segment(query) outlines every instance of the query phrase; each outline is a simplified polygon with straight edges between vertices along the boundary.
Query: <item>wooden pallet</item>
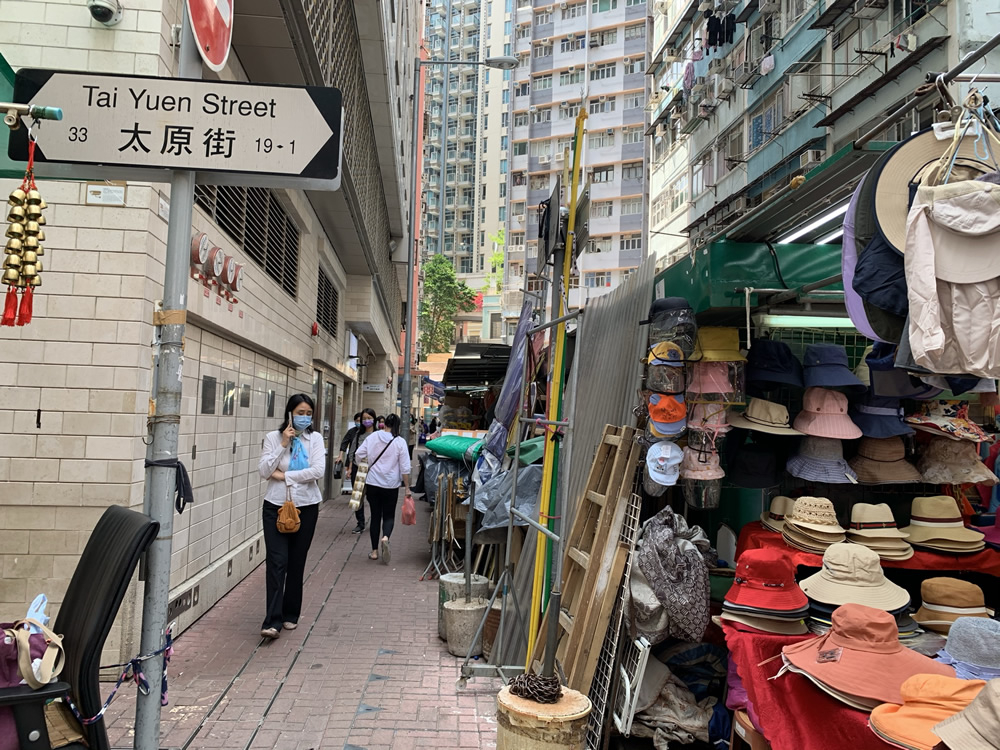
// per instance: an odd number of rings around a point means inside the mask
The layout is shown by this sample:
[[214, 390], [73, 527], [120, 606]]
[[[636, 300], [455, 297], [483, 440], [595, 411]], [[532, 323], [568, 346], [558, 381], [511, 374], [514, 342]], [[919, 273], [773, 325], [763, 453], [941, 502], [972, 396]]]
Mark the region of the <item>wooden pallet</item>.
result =
[[[563, 566], [562, 602], [559, 617], [559, 641], [556, 654], [570, 687], [586, 694], [590, 687], [618, 588], [624, 570], [627, 549], [619, 542], [640, 449], [635, 440], [636, 430], [626, 427], [609, 426], [605, 428], [570, 532], [566, 539]], [[543, 621], [534, 658], [540, 661], [544, 652], [548, 613]]]

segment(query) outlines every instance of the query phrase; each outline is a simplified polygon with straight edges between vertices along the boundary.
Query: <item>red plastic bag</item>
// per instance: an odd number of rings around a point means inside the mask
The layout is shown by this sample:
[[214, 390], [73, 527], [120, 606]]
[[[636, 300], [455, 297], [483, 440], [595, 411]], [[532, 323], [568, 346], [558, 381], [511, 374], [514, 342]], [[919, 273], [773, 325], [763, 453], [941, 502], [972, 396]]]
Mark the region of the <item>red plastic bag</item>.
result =
[[401, 516], [402, 525], [416, 525], [416, 517], [415, 504], [412, 496], [405, 496]]

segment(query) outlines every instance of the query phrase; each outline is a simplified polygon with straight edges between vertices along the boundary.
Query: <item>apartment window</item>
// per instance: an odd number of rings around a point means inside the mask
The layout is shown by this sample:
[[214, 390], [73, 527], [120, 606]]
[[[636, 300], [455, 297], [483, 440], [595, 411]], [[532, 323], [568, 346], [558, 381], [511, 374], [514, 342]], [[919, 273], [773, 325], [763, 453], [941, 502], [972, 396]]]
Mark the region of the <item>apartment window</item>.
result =
[[551, 142], [547, 140], [542, 140], [540, 141], [534, 141], [531, 143], [530, 152], [532, 157], [547, 156], [551, 156]]
[[[505, 128], [509, 126], [509, 113], [505, 112], [501, 114], [501, 126]], [[507, 100], [505, 96], [505, 104]], [[508, 92], [505, 90], [505, 94]]]
[[584, 275], [584, 286], [587, 288], [594, 288], [607, 287], [611, 286], [611, 275], [609, 271], [602, 271], [598, 272], [586, 272]]
[[504, 175], [507, 174], [508, 168], [508, 159], [501, 159], [500, 164], [500, 173]]
[[289, 295], [296, 297], [300, 232], [292, 219], [279, 202], [274, 192], [266, 188], [198, 185], [195, 191], [195, 200], [229, 237]]
[[669, 188], [662, 193], [652, 202], [650, 223], [654, 227], [659, 225], [667, 218], [669, 205], [671, 194], [671, 190]]
[[506, 205], [501, 205], [498, 210], [498, 221], [502, 222], [506, 221], [507, 209]]
[[633, 197], [631, 198], [626, 198], [621, 201], [621, 215], [635, 215], [643, 213], [642, 197]]
[[531, 34], [531, 26], [519, 26], [516, 31], [515, 38], [519, 40], [530, 38]]
[[601, 183], [612, 182], [614, 179], [614, 165], [606, 165], [604, 166], [595, 167], [592, 171], [592, 181], [596, 183]]
[[585, 38], [581, 36], [572, 38], [567, 37], [562, 39], [560, 43], [560, 49], [562, 53], [566, 53], [584, 49], [585, 45]]
[[533, 78], [533, 85], [536, 90], [547, 90], [552, 88], [553, 82], [553, 76], [549, 74]]
[[618, 0], [593, 0], [591, 4], [591, 9], [593, 13], [607, 12], [616, 9], [618, 6]]
[[553, 53], [553, 46], [550, 42], [545, 44], [538, 44], [533, 47], [533, 56], [536, 58], [551, 56]]
[[622, 142], [626, 145], [628, 144], [641, 143], [643, 139], [643, 131], [638, 128], [627, 128], [622, 131]]
[[571, 19], [584, 16], [586, 12], [586, 3], [577, 3], [575, 4], [571, 4], [561, 10], [561, 19], [564, 20]]
[[541, 123], [546, 123], [551, 121], [551, 108], [542, 108], [535, 111], [531, 116], [532, 122], [536, 124]]
[[590, 47], [597, 47], [614, 44], [617, 42], [617, 29], [611, 29], [592, 33], [590, 34]]
[[741, 157], [744, 139], [742, 126], [735, 128], [728, 133], [720, 137], [716, 154], [716, 173], [719, 178], [724, 176], [737, 166]]
[[557, 140], [556, 145], [556, 154], [564, 153], [566, 149], [572, 149], [573, 141], [573, 137], [562, 137]]
[[521, 112], [519, 113], [515, 113], [514, 118], [514, 127], [521, 127], [529, 125], [529, 114], [525, 112]]
[[518, 172], [514, 172], [512, 176], [512, 183], [515, 187], [527, 185], [526, 173], [522, 171]]
[[338, 332], [339, 293], [331, 280], [321, 267], [318, 274], [318, 286], [316, 315], [318, 324], [331, 335], [336, 337]]
[[784, 12], [786, 28], [790, 28], [803, 16], [810, 5], [806, 0], [786, 0], [785, 5], [785, 12]]
[[619, 246], [621, 251], [630, 250], [642, 250], [642, 240], [640, 234], [621, 235]]
[[609, 218], [613, 216], [613, 201], [596, 201], [591, 204], [591, 214], [592, 218]]
[[625, 5], [627, 7], [631, 7], [646, 4], [646, 0], [626, 0]]
[[529, 190], [544, 190], [549, 188], [550, 179], [548, 174], [541, 174], [539, 175], [531, 175], [529, 182]]
[[517, 0], [517, 8], [520, 9], [531, 7], [531, 0]]
[[519, 201], [512, 203], [511, 208], [512, 213], [515, 218], [520, 217], [523, 219], [524, 213], [525, 215], [526, 203], [523, 201]]
[[526, 287], [528, 292], [538, 293], [543, 291], [543, 282], [541, 279], [533, 278], [529, 278], [526, 283]]
[[509, 240], [509, 244], [513, 247], [523, 247], [525, 244], [525, 233], [522, 232], [518, 233], [511, 233]]
[[507, 186], [506, 182], [501, 182], [499, 186], [499, 198], [506, 198], [507, 194]]
[[551, 15], [549, 11], [545, 10], [541, 11], [537, 11], [534, 16], [534, 21], [535, 25], [539, 25], [546, 24], [551, 22]]
[[673, 182], [670, 187], [670, 207], [671, 213], [675, 212], [687, 203], [688, 191], [688, 180], [687, 175], [683, 175]]
[[527, 141], [519, 141], [514, 143], [512, 148], [513, 156], [522, 156], [526, 155], [527, 151]]
[[622, 180], [641, 180], [643, 177], [643, 167], [642, 162], [630, 162], [622, 165]]
[[610, 252], [612, 248], [612, 238], [610, 237], [592, 238], [585, 249], [585, 252], [590, 253], [595, 253]]
[[561, 71], [559, 83], [564, 86], [566, 85], [583, 84], [583, 72], [579, 70], [575, 71]]
[[623, 63], [623, 75], [632, 75], [642, 73], [644, 72], [643, 60], [639, 59], [629, 59], [628, 62]]
[[590, 71], [589, 77], [591, 81], [601, 80], [616, 77], [617, 73], [617, 64], [613, 62], [612, 63], [598, 64], [595, 68]]
[[758, 149], [775, 137], [782, 123], [783, 115], [784, 87], [782, 86], [750, 114], [749, 120], [750, 126], [748, 134], [748, 144], [750, 152]]
[[590, 135], [588, 144], [590, 149], [597, 149], [611, 147], [615, 145], [615, 135], [613, 131], [611, 132], [603, 132], [595, 133]]
[[646, 31], [645, 24], [642, 23], [629, 26], [624, 29], [624, 38], [626, 41], [634, 39], [641, 39], [646, 37]]
[[525, 55], [518, 55], [518, 68], [528, 68], [530, 64], [530, 60], [529, 56]]
[[615, 97], [607, 97], [602, 101], [601, 99], [591, 100], [589, 107], [589, 114], [597, 114], [614, 112], [616, 108], [616, 102]]
[[559, 107], [559, 119], [563, 120], [576, 118], [579, 112], [581, 106], [579, 102], [575, 102]]
[[569, 282], [569, 289], [578, 289], [580, 285], [580, 279], [578, 274], [574, 273], [570, 275]]
[[625, 95], [623, 106], [625, 110], [642, 108], [644, 101], [644, 95], [641, 93], [631, 93]]
[[514, 88], [515, 96], [527, 96], [530, 92], [530, 82], [526, 81], [516, 84]]
[[[509, 104], [510, 100], [510, 93], [509, 89], [503, 89], [501, 93], [502, 97], [502, 104]], [[504, 113], [503, 117], [506, 117], [506, 113]]]
[[459, 268], [459, 273], [472, 274], [473, 262], [471, 256], [463, 256], [458, 260], [460, 261]]

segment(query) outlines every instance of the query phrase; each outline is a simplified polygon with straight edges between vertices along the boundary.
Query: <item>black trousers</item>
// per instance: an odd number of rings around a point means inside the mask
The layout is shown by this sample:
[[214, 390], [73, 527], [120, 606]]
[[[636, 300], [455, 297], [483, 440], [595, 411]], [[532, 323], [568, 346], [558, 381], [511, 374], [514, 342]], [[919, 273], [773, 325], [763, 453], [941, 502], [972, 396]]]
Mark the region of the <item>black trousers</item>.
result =
[[390, 489], [378, 487], [368, 484], [366, 488], [366, 495], [369, 503], [371, 515], [371, 522], [369, 528], [373, 551], [378, 549], [379, 542], [382, 536], [391, 537], [394, 525], [396, 507], [399, 495], [399, 488]]
[[301, 612], [304, 572], [307, 556], [317, 523], [319, 504], [299, 508], [300, 527], [297, 532], [289, 534], [279, 532], [276, 525], [279, 507], [265, 500], [263, 507], [263, 532], [266, 550], [266, 612], [262, 627], [281, 629], [284, 622], [297, 623]]
[[[365, 524], [364, 502], [359, 504], [358, 510], [355, 513], [358, 526], [363, 528]], [[353, 463], [351, 469], [351, 482], [353, 487], [359, 469], [357, 463]]]

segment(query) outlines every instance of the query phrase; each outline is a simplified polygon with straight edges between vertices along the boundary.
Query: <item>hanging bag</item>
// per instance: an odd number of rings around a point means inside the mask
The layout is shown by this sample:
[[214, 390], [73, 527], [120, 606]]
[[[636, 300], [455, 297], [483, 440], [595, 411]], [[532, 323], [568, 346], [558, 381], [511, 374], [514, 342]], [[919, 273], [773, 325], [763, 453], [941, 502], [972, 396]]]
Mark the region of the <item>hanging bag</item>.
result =
[[280, 533], [294, 533], [298, 531], [300, 527], [300, 514], [291, 497], [291, 488], [286, 486], [286, 500], [279, 510], [277, 520], [277, 528]]
[[401, 514], [401, 520], [403, 525], [416, 525], [416, 517], [415, 504], [412, 496], [410, 495], [405, 496]]
[[366, 487], [368, 470], [373, 467], [392, 444], [396, 438], [392, 438], [386, 445], [376, 458], [371, 464], [360, 464], [357, 475], [355, 479], [354, 486], [349, 504], [351, 510], [356, 511], [360, 508], [364, 495]]

